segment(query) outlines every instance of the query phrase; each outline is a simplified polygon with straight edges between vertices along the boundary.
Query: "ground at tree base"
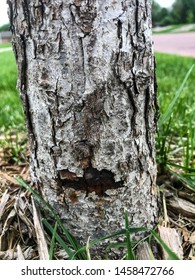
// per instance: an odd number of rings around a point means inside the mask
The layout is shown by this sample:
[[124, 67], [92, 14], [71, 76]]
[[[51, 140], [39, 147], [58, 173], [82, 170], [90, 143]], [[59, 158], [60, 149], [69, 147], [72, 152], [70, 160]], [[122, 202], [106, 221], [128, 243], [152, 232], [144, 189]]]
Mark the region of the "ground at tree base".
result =
[[[14, 178], [14, 176], [21, 177], [28, 184], [30, 184], [29, 176], [28, 151], [26, 148], [26, 160], [14, 163], [9, 153], [9, 148], [5, 149], [1, 148], [0, 153], [0, 259], [5, 260], [23, 259], [28, 260], [37, 260], [47, 258], [47, 248], [40, 254], [38, 239], [43, 238], [47, 247], [51, 242], [51, 237], [46, 231], [38, 233], [36, 230], [42, 217], [40, 211], [36, 212], [31, 193], [21, 186]], [[159, 188], [161, 210], [159, 222], [158, 232], [160, 236], [173, 251], [182, 259], [195, 260], [195, 193], [186, 185], [167, 172], [158, 173], [157, 183]], [[137, 253], [137, 259], [150, 259], [148, 243], [141, 243], [140, 249]], [[60, 248], [56, 248], [54, 254], [54, 259], [67, 259], [67, 255], [65, 251], [61, 250]], [[167, 259], [167, 254], [162, 250], [158, 250], [157, 252], [153, 252], [156, 259]]]

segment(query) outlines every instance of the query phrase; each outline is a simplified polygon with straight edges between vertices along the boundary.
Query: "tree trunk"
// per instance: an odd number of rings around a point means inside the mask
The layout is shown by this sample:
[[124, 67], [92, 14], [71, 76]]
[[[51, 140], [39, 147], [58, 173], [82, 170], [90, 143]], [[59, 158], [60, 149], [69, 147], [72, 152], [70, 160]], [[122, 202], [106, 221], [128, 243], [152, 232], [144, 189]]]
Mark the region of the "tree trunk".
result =
[[86, 243], [88, 237], [94, 238], [121, 229], [124, 225], [124, 209], [128, 210], [130, 226], [153, 227], [157, 216], [155, 147], [154, 140], [157, 118], [154, 59], [152, 49], [151, 26], [151, 1], [139, 0], [56, 0], [17, 0], [9, 0], [9, 13], [13, 38], [13, 46], [18, 66], [18, 86], [25, 111], [31, 155], [31, 179], [39, 188], [42, 194], [60, 215], [67, 227], [74, 236]]

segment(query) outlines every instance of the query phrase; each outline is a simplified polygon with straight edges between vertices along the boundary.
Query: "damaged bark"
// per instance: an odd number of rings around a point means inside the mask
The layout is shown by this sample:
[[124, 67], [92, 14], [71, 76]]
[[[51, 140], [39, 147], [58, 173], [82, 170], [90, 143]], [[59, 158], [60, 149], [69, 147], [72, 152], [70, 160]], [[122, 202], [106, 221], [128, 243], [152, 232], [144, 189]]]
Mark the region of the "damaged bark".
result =
[[18, 86], [25, 111], [31, 155], [31, 179], [39, 188], [42, 194], [60, 215], [70, 232], [85, 243], [89, 237], [94, 238], [122, 228], [124, 224], [124, 209], [128, 209], [130, 225], [153, 227], [157, 216], [155, 147], [154, 142], [158, 111], [156, 97], [155, 71], [151, 35], [151, 1], [140, 0], [106, 1], [94, 0], [17, 0], [8, 0], [11, 28], [13, 35], [13, 46], [18, 66]]

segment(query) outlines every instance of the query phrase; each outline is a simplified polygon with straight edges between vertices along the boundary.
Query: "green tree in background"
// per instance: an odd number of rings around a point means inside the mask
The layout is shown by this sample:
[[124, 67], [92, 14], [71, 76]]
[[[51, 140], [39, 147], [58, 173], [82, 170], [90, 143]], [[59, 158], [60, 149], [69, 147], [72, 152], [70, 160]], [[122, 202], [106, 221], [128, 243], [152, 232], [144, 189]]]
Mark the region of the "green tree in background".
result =
[[194, 15], [193, 11], [189, 10], [187, 14], [186, 21], [188, 23], [193, 23], [194, 21]]
[[0, 32], [5, 31], [9, 31], [10, 29], [10, 24], [8, 23], [3, 25], [0, 27]]
[[169, 25], [174, 23], [174, 20], [171, 15], [169, 10], [163, 7], [163, 8], [155, 1], [153, 1], [152, 4], [152, 17], [153, 27], [158, 26], [162, 26]]
[[157, 24], [159, 21], [160, 14], [161, 10], [161, 6], [155, 1], [153, 1], [152, 4], [152, 19], [153, 25]]
[[174, 4], [173, 5], [171, 13], [175, 17], [176, 23], [191, 23], [195, 22], [195, 0], [176, 0]]
[[195, 0], [176, 0], [170, 9], [163, 8], [155, 1], [153, 1], [152, 10], [152, 14], [153, 26], [164, 26], [173, 24], [186, 23], [194, 23], [195, 21]]

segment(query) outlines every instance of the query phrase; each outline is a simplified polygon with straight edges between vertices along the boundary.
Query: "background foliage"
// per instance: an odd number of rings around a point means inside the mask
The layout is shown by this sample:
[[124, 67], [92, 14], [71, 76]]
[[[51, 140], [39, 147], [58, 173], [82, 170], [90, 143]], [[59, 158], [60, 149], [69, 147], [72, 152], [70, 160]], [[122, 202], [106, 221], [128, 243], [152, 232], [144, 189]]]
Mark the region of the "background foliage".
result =
[[176, 0], [170, 9], [164, 8], [161, 7], [157, 2], [153, 0], [152, 12], [153, 26], [164, 26], [173, 24], [188, 23], [194, 23], [195, 21], [195, 0]]

